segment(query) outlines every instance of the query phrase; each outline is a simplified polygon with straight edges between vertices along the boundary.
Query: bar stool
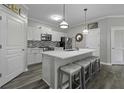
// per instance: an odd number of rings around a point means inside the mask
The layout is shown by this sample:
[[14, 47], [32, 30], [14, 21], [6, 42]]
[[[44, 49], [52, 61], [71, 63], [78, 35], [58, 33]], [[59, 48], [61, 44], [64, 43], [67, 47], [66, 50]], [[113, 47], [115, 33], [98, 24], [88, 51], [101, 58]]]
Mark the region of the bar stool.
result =
[[91, 56], [86, 58], [86, 59], [90, 60], [91, 64], [91, 71], [92, 73], [91, 72], [92, 76], [98, 72], [99, 70], [100, 72], [100, 58], [96, 56]]
[[91, 65], [90, 60], [84, 59], [81, 60], [77, 62], [73, 62], [76, 64], [80, 65], [82, 68], [81, 72], [82, 70], [82, 82], [83, 88], [86, 88], [86, 85], [89, 80], [90, 80], [91, 76]]
[[[78, 76], [79, 78], [78, 87], [75, 88], [82, 88], [82, 84], [81, 79], [82, 79], [81, 74], [81, 66], [74, 64], [70, 63], [72, 64], [68, 64], [60, 67], [59, 70], [59, 78], [58, 76], [59, 81], [58, 84], [60, 89], [62, 89], [65, 84], [69, 83], [69, 88], [72, 89], [73, 87], [73, 83], [76, 83], [77, 85], [77, 82], [74, 82], [74, 74], [75, 76], [78, 72], [79, 75]], [[63, 83], [63, 75], [64, 75], [68, 76], [68, 80]]]

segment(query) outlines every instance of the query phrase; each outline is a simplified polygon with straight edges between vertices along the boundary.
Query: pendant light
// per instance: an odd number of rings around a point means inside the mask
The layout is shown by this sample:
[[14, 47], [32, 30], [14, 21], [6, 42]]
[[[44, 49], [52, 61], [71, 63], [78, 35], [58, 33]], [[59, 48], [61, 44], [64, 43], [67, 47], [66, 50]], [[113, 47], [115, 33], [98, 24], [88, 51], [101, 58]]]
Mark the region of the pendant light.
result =
[[63, 19], [61, 23], [59, 25], [60, 28], [65, 29], [69, 27], [68, 23], [65, 21], [65, 4], [63, 4]]
[[86, 16], [87, 8], [84, 9], [85, 15], [85, 20], [84, 27], [83, 34], [88, 34], [88, 32], [86, 20]]

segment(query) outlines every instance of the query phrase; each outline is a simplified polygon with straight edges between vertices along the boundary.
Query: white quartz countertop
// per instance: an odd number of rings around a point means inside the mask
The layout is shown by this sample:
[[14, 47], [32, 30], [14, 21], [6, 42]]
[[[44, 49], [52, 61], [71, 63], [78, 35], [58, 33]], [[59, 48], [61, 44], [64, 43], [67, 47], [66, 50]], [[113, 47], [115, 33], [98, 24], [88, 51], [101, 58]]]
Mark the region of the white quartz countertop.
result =
[[80, 50], [70, 51], [59, 50], [57, 51], [47, 51], [42, 53], [42, 54], [47, 55], [54, 57], [61, 58], [61, 59], [65, 59], [77, 56], [82, 55], [88, 53], [94, 52], [96, 50], [94, 49], [78, 49]]

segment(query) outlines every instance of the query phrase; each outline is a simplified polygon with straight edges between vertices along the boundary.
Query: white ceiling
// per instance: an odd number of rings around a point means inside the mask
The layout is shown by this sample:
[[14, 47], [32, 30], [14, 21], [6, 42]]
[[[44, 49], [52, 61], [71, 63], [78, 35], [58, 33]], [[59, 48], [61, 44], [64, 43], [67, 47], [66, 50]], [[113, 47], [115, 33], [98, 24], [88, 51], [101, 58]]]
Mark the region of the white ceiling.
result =
[[[92, 20], [100, 17], [118, 15], [124, 15], [124, 4], [66, 4], [66, 19], [68, 23], [71, 27], [84, 22], [84, 12], [83, 10], [84, 8], [88, 8], [87, 17], [88, 20]], [[29, 17], [32, 18], [39, 20], [47, 24], [54, 25], [52, 26], [58, 27], [59, 24], [60, 23], [50, 19], [50, 16], [54, 14], [62, 15], [62, 10], [63, 5], [61, 4], [30, 4], [26, 5], [29, 7]]]

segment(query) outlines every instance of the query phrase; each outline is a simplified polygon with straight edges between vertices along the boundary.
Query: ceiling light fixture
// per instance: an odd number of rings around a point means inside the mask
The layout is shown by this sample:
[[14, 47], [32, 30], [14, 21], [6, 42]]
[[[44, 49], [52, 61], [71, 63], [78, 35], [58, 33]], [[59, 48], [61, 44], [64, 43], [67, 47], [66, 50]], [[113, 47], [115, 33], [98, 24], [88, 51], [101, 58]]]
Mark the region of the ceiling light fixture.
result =
[[69, 27], [68, 23], [65, 21], [65, 4], [63, 4], [63, 19], [61, 23], [59, 25], [60, 28], [65, 29]]
[[85, 15], [85, 20], [84, 27], [83, 34], [88, 34], [88, 32], [86, 20], [86, 16], [87, 8], [84, 9]]
[[57, 21], [61, 20], [62, 18], [62, 16], [58, 15], [54, 15], [50, 16], [51, 19]]

